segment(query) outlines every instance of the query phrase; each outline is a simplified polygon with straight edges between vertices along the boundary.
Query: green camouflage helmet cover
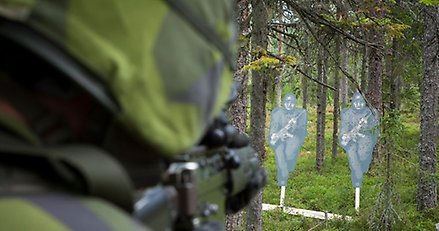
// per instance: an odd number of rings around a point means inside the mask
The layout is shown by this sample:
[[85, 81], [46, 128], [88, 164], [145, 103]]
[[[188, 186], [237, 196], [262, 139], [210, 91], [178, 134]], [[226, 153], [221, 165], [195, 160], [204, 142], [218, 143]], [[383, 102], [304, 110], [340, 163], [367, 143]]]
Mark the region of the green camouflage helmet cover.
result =
[[[159, 151], [171, 157], [186, 150], [199, 141], [209, 122], [222, 108], [227, 99], [231, 82], [231, 71], [221, 51], [204, 37], [186, 20], [170, 8], [165, 0], [0, 0], [0, 14], [7, 17], [21, 20], [59, 44], [89, 68], [101, 77], [121, 106], [120, 121], [132, 131]], [[217, 35], [224, 44], [230, 45], [233, 39], [232, 7], [234, 3], [230, 0], [178, 0], [183, 3]]]

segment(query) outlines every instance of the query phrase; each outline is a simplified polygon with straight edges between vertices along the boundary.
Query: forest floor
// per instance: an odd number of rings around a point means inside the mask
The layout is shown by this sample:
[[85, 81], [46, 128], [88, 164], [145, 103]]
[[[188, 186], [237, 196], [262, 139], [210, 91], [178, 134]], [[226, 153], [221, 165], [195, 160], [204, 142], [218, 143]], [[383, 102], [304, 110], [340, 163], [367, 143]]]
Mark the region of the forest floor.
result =
[[[439, 209], [435, 209], [422, 214], [416, 210], [416, 200], [418, 161], [419, 125], [418, 116], [408, 114], [401, 116], [396, 145], [390, 153], [390, 178], [386, 182], [387, 165], [384, 157], [375, 162], [364, 178], [360, 196], [360, 208], [358, 212], [354, 208], [355, 189], [351, 186], [351, 179], [347, 156], [339, 146], [336, 159], [331, 158], [332, 136], [332, 112], [328, 111], [325, 135], [325, 159], [323, 168], [318, 172], [315, 167], [315, 142], [316, 138], [315, 121], [315, 110], [311, 109], [309, 113], [308, 135], [302, 148], [295, 169], [289, 176], [284, 205], [290, 207], [338, 214], [344, 216], [350, 216], [353, 220], [341, 219], [327, 221], [284, 213], [280, 208], [268, 211], [263, 211], [263, 230], [386, 230], [386, 226], [392, 230], [434, 230], [435, 224], [439, 222]], [[273, 151], [267, 146], [267, 157], [264, 165], [268, 173], [269, 181], [263, 192], [263, 203], [279, 205], [280, 199], [280, 189], [277, 185], [276, 177], [277, 173], [275, 160]], [[388, 184], [390, 190], [385, 190]], [[385, 157], [385, 152], [380, 155]]]

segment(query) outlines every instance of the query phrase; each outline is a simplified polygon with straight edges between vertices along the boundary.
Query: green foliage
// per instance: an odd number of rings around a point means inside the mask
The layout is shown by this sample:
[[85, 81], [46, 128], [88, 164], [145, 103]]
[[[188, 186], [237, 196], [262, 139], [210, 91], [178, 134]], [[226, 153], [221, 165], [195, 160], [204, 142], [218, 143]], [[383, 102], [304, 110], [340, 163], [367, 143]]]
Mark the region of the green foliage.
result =
[[419, 111], [420, 107], [420, 95], [419, 86], [414, 84], [408, 84], [403, 90], [400, 97], [402, 100], [403, 105], [404, 103], [404, 107], [402, 110], [405, 112], [414, 112]]
[[239, 47], [245, 47], [250, 41], [250, 39], [244, 35], [240, 34], [242, 35], [239, 35], [237, 40]]
[[405, 31], [411, 28], [409, 25], [398, 23], [390, 23], [392, 22], [388, 23], [385, 26], [387, 33], [386, 35], [391, 38], [403, 38], [405, 37], [404, 32]]
[[[320, 14], [323, 18], [332, 23], [339, 28], [351, 28], [349, 29], [357, 28], [376, 29], [380, 30], [385, 29], [387, 38], [404, 38], [405, 36], [404, 32], [412, 27], [407, 24], [396, 22], [392, 19], [387, 17], [381, 18], [366, 17], [366, 16], [360, 14], [350, 17], [344, 17], [346, 18], [341, 17], [337, 19], [334, 15], [324, 14]], [[376, 9], [379, 11], [385, 11], [390, 12], [386, 7], [382, 9]]]
[[439, 0], [420, 0], [419, 2], [428, 6], [432, 6], [439, 5]]
[[277, 70], [281, 68], [286, 64], [290, 65], [294, 65], [296, 62], [296, 58], [292, 56], [286, 56], [285, 58], [281, 59], [264, 55], [258, 59], [251, 62], [247, 65], [243, 67], [242, 71], [245, 72], [249, 70], [253, 70], [257, 71], [263, 69], [270, 69]]
[[287, 93], [293, 93], [296, 95], [297, 99], [301, 98], [302, 91], [301, 78], [299, 75], [293, 75], [292, 70], [290, 70], [290, 78], [284, 78], [283, 81], [282, 86], [282, 91], [284, 94]]
[[279, 70], [283, 69], [284, 66], [291, 66], [296, 64], [297, 59], [294, 57], [289, 55], [281, 56], [275, 56], [268, 53], [267, 50], [263, 49], [264, 48], [260, 48], [253, 51], [253, 56], [258, 58], [247, 65], [245, 65], [242, 69], [243, 72], [246, 72], [250, 70], [258, 71], [261, 70]]
[[247, 72], [249, 70], [253, 70], [257, 71], [263, 69], [263, 68], [270, 69], [274, 69], [278, 67], [280, 63], [280, 62], [278, 59], [266, 56], [262, 56], [262, 57], [249, 63], [249, 64], [243, 67], [243, 72]]

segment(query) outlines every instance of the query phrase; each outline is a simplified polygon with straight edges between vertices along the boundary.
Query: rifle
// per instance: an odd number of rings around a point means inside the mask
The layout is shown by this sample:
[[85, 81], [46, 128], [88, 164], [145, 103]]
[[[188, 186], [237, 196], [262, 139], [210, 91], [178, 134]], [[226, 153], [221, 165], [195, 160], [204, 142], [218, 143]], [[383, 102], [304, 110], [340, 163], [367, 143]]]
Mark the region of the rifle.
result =
[[361, 129], [368, 123], [367, 121], [371, 114], [373, 113], [369, 113], [366, 117], [361, 118], [358, 124], [348, 132], [342, 135], [341, 140], [341, 145], [345, 146], [346, 145], [351, 141], [353, 140], [355, 141], [357, 137], [365, 137], [365, 135], [361, 133], [360, 134], [360, 129]]
[[198, 146], [181, 156], [170, 164], [163, 179], [163, 184], [146, 191], [141, 198], [135, 205], [134, 216], [154, 230], [225, 230], [225, 215], [236, 212], [246, 206], [254, 196], [266, 183], [266, 173], [261, 167], [256, 153], [242, 136], [238, 136], [237, 131], [229, 124], [222, 124], [223, 128], [219, 130], [217, 125], [210, 133], [210, 137], [203, 139], [203, 145]]
[[303, 111], [296, 117], [291, 118], [285, 126], [277, 132], [273, 134], [272, 134], [270, 143], [273, 145], [276, 144], [279, 139], [285, 140], [284, 139], [287, 137], [293, 137], [293, 135], [287, 132], [291, 128], [295, 123], [296, 125], [297, 119], [305, 112]]

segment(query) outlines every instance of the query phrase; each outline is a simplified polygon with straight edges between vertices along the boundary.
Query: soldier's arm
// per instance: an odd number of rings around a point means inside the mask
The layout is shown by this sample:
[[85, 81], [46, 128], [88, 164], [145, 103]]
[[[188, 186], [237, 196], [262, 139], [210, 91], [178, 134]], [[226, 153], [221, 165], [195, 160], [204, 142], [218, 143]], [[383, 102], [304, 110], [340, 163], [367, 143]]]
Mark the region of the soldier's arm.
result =
[[279, 109], [274, 109], [271, 114], [270, 121], [270, 125], [269, 134], [272, 134], [278, 132], [280, 130], [279, 117]]
[[301, 109], [301, 111], [297, 120], [297, 125], [299, 129], [305, 129], [306, 131], [307, 126], [308, 114], [306, 110], [305, 109]]

